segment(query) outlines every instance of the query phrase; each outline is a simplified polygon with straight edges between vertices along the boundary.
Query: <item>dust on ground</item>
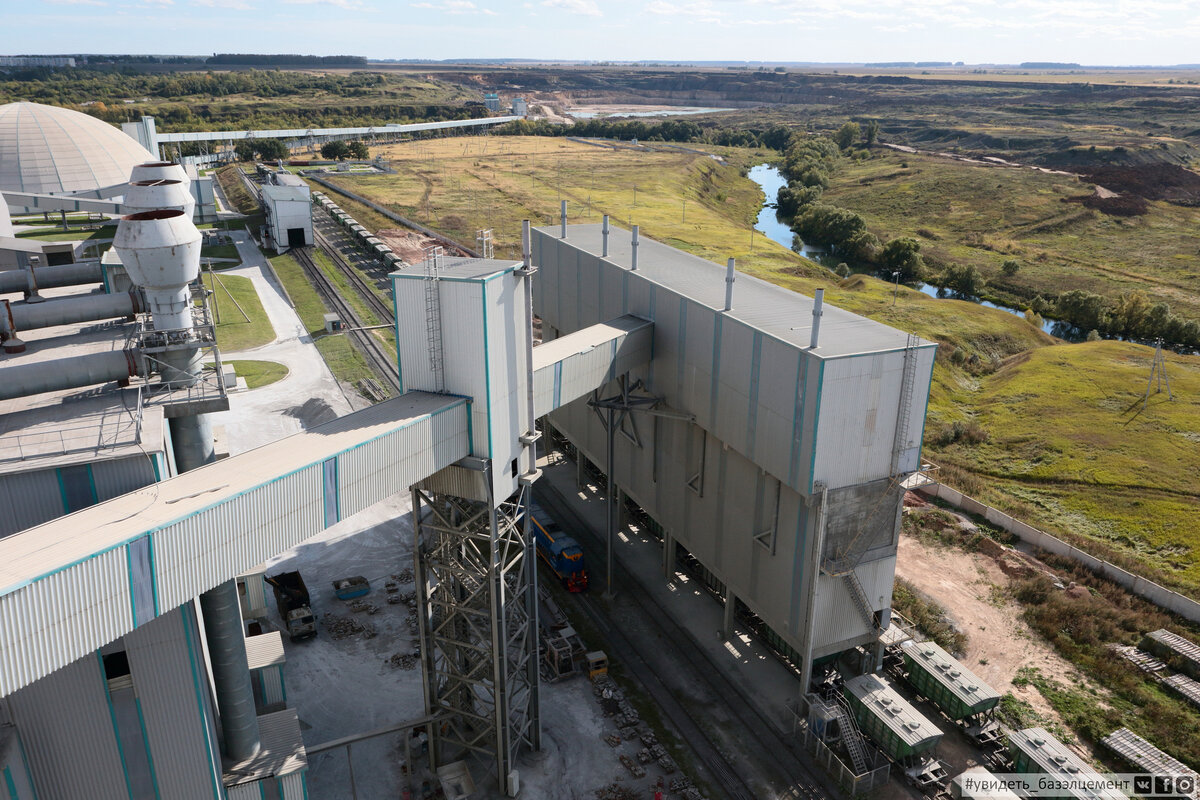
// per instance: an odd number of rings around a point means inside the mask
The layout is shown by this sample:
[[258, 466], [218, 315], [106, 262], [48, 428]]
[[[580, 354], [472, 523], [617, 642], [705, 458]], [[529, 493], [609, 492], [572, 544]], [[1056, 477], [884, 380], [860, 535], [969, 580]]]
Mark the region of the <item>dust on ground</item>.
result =
[[[902, 534], [899, 540], [896, 575], [907, 581], [929, 599], [941, 605], [958, 628], [967, 634], [968, 642], [961, 662], [1001, 693], [1011, 692], [1014, 697], [1027, 703], [1043, 718], [1062, 724], [1062, 720], [1033, 685], [1015, 686], [1012, 681], [1022, 667], [1036, 668], [1043, 676], [1066, 685], [1079, 685], [1086, 682], [1084, 676], [1062, 657], [1020, 618], [1020, 604], [1005, 595], [1011, 580], [992, 556], [984, 552], [968, 552], [944, 545], [930, 545], [911, 535]], [[1090, 758], [1095, 756], [1083, 743], [1074, 747]]]
[[376, 236], [386, 244], [402, 259], [409, 264], [417, 264], [425, 260], [425, 251], [431, 246], [440, 246], [444, 248], [446, 255], [455, 256], [468, 256], [466, 252], [450, 246], [429, 236], [412, 230], [402, 229], [379, 230]]
[[285, 409], [284, 414], [300, 420], [302, 426], [306, 429], [337, 419], [337, 414], [325, 400], [320, 398], [311, 398], [302, 404]]

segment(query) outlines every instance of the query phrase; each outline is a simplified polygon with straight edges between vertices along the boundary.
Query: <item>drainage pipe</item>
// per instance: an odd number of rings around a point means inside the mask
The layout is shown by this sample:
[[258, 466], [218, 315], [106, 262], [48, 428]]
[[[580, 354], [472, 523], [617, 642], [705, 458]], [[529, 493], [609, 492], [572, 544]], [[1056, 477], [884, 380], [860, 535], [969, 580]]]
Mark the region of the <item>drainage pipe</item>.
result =
[[[0, 271], [0, 294], [31, 291], [37, 288], [51, 288], [101, 282], [103, 278], [100, 263], [94, 262], [32, 267], [26, 270], [12, 270]], [[30, 284], [31, 274], [36, 284]]]
[[244, 638], [244, 630], [236, 582], [230, 580], [200, 595], [200, 603], [204, 618], [206, 636], [221, 722], [223, 750], [226, 756], [233, 761], [241, 761], [257, 754], [260, 748], [260, 736]]
[[0, 400], [4, 400], [50, 392], [96, 385], [116, 381], [126, 381], [131, 377], [148, 375], [148, 369], [143, 354], [137, 350], [118, 350], [0, 368]]
[[144, 311], [140, 295], [136, 292], [111, 294], [99, 294], [50, 300], [44, 303], [12, 305], [8, 300], [0, 300], [0, 338], [8, 338], [22, 331], [122, 317], [128, 317]]

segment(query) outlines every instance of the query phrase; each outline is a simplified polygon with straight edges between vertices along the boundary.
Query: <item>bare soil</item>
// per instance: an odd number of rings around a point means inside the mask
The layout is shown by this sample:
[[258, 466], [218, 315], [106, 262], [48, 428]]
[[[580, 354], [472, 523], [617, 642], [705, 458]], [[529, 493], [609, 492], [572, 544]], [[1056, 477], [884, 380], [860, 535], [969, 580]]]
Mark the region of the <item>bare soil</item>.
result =
[[[1020, 618], [1020, 605], [1007, 594], [1010, 578], [994, 557], [983, 552], [972, 553], [945, 546], [929, 545], [910, 535], [902, 535], [899, 541], [897, 575], [910, 583], [929, 599], [941, 605], [959, 628], [967, 634], [969, 640], [961, 662], [1001, 693], [1010, 692], [1018, 699], [1027, 703], [1043, 718], [1062, 724], [1061, 719], [1033, 685], [1014, 686], [1013, 680], [1022, 667], [1036, 668], [1046, 677], [1066, 685], [1079, 685], [1087, 680]], [[1094, 755], [1084, 744], [1075, 744], [1074, 748], [1090, 760]], [[1013, 551], [1000, 557], [1012, 572]]]
[[426, 248], [433, 246], [443, 246], [449, 256], [465, 256], [465, 253], [421, 233], [405, 229], [380, 230], [376, 236], [389, 246], [399, 257], [409, 264], [417, 264], [423, 261]]

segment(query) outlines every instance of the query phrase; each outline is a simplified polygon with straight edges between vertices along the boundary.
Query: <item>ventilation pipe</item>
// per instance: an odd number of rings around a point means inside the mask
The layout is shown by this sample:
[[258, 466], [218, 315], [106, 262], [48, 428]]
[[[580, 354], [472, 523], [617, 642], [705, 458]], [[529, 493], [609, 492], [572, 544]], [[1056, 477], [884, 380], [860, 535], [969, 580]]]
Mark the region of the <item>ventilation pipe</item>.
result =
[[178, 208], [143, 212], [125, 216], [120, 220], [113, 244], [131, 280], [145, 291], [155, 330], [191, 329], [192, 325], [189, 284], [198, 277], [202, 237], [188, 216]]
[[122, 202], [122, 209], [126, 215], [163, 209], [174, 209], [183, 211], [188, 219], [192, 218], [196, 203], [186, 183], [171, 179], [158, 179], [131, 182]]
[[190, 190], [190, 180], [185, 169], [179, 164], [174, 162], [158, 161], [156, 162], [147, 162], [133, 167], [130, 177], [130, 183], [143, 181], [166, 180], [177, 180]]
[[639, 225], [632, 225], [632, 237], [631, 241], [632, 247], [632, 258], [631, 267], [632, 271], [637, 271], [638, 267]]
[[231, 760], [240, 761], [253, 757], [260, 750], [260, 737], [250, 673], [248, 667], [239, 597], [235, 581], [230, 580], [201, 595], [200, 602], [205, 624], [205, 630], [220, 716], [224, 754]]
[[21, 304], [14, 306], [7, 300], [0, 300], [0, 339], [9, 339], [22, 331], [122, 317], [130, 317], [144, 310], [139, 293], [130, 292], [117, 294], [98, 294], [50, 300], [40, 304]]
[[31, 267], [26, 270], [14, 270], [0, 271], [0, 294], [32, 291], [38, 287], [51, 288], [101, 282], [103, 278], [100, 263], [74, 263], [62, 265]]
[[[191, 300], [188, 285], [198, 277], [202, 236], [182, 210], [170, 209], [137, 213], [122, 217], [113, 243], [132, 281], [145, 292], [156, 331], [166, 331], [171, 346], [162, 355], [161, 379], [171, 387], [190, 386], [199, 381], [202, 369], [202, 354], [192, 331]], [[236, 583], [232, 579], [200, 595], [226, 757], [238, 761], [255, 756], [261, 747], [251, 678], [246, 659], [245, 636]], [[170, 423], [178, 470], [183, 473], [215, 460], [211, 423], [207, 414], [174, 417]]]
[[814, 297], [814, 301], [812, 313], [813, 321], [811, 332], [810, 349], [816, 349], [818, 345], [820, 323], [823, 312], [823, 299], [824, 289], [816, 289]]
[[610, 228], [609, 221], [609, 215], [603, 215], [602, 228], [602, 257], [608, 257], [608, 249]]
[[735, 258], [731, 257], [727, 261], [726, 288], [724, 311], [728, 312], [732, 309], [733, 289], [736, 276], [736, 271]]
[[560, 239], [567, 239], [567, 200], [562, 200], [560, 206], [560, 227], [561, 225]]
[[0, 400], [97, 385], [114, 381], [127, 382], [130, 377], [148, 375], [149, 371], [141, 352], [134, 350], [120, 350], [6, 367], [0, 370]]

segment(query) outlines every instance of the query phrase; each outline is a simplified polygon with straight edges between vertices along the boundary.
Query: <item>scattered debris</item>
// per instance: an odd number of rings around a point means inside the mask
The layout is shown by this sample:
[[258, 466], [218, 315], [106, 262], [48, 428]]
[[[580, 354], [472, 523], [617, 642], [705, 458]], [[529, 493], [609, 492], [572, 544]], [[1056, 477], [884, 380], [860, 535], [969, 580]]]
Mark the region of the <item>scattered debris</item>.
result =
[[612, 747], [617, 747], [621, 744], [622, 740], [621, 736], [614, 734], [610, 734], [604, 737], [604, 741]]
[[643, 748], [637, 752], [636, 756], [639, 763], [643, 765], [651, 763], [654, 759], [648, 749]]
[[363, 638], [372, 638], [377, 635], [377, 631], [373, 624], [361, 622], [353, 618], [338, 616], [328, 612], [322, 616], [322, 621], [334, 640], [341, 640], [359, 633], [363, 633]]
[[410, 670], [415, 668], [418, 662], [417, 654], [413, 653], [409, 654], [401, 653], [396, 653], [384, 662], [393, 668], [405, 670]]
[[373, 604], [360, 600], [354, 600], [348, 604], [349, 609], [355, 613], [360, 613], [365, 612], [369, 615], [374, 615], [379, 611], [379, 607]]
[[614, 783], [595, 791], [595, 795], [596, 800], [642, 800], [642, 795], [631, 789], [616, 783]]
[[644, 777], [646, 773], [645, 769], [634, 761], [631, 757], [625, 754], [621, 754], [619, 758], [621, 762], [629, 771], [634, 777], [639, 778]]

